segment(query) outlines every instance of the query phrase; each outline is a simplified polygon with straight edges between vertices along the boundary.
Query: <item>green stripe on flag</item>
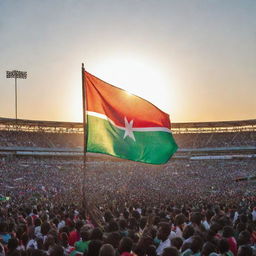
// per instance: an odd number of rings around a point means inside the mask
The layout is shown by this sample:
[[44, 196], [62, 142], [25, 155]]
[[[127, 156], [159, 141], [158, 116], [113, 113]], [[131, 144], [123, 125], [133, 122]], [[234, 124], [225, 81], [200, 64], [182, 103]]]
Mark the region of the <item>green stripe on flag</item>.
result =
[[102, 153], [127, 159], [146, 163], [155, 164], [161, 164], [166, 163], [169, 159], [176, 151], [178, 147], [175, 142], [171, 133], [160, 131], [152, 131], [148, 132], [140, 131], [133, 131], [135, 141], [129, 136], [125, 136], [125, 130], [117, 128], [113, 125], [107, 120], [93, 116], [88, 115], [87, 122], [88, 126], [87, 145], [87, 151], [89, 152]]

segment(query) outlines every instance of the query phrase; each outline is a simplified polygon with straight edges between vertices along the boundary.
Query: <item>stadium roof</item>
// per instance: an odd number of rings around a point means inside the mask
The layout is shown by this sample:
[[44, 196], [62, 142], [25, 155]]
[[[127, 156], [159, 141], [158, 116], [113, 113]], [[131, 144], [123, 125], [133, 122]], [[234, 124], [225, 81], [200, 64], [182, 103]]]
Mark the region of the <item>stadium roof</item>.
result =
[[9, 125], [22, 125], [31, 126], [50, 127], [56, 127], [75, 128], [81, 128], [83, 127], [82, 123], [78, 122], [68, 122], [50, 121], [44, 121], [34, 120], [18, 119], [16, 122], [16, 119], [4, 118], [0, 118], [0, 124]]
[[[251, 126], [255, 126], [256, 124], [256, 119], [252, 119], [250, 120], [246, 120], [228, 121], [206, 122], [188, 122], [176, 123], [172, 123], [172, 128], [178, 129], [181, 128], [203, 128], [212, 127], [210, 128], [219, 127], [230, 127]], [[71, 122], [49, 121], [42, 121], [34, 120], [18, 119], [16, 123], [16, 119], [6, 118], [0, 118], [0, 125], [19, 125], [32, 126], [49, 127], [53, 127], [74, 128], [82, 128], [83, 124], [79, 122]]]

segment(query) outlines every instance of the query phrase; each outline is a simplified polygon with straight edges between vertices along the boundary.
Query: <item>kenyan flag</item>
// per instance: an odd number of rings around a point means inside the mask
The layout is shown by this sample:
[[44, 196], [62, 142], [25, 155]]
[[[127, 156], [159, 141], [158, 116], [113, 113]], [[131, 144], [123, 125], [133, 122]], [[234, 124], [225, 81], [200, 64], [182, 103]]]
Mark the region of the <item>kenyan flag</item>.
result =
[[87, 151], [91, 152], [108, 154], [113, 156], [136, 161], [153, 164], [159, 164], [166, 163], [177, 150], [177, 146], [170, 130], [170, 123], [169, 116], [149, 102], [137, 96], [130, 94], [124, 90], [111, 85], [105, 82], [85, 71], [84, 72], [84, 86], [86, 90], [87, 118]]

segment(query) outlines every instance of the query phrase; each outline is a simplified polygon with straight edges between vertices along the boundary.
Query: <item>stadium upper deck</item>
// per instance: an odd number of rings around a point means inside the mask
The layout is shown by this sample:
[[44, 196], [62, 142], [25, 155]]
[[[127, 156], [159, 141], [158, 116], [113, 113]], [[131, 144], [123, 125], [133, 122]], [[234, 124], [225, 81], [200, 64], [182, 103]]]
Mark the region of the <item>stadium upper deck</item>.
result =
[[[182, 156], [207, 155], [225, 155], [236, 154], [251, 155], [256, 153], [256, 118], [255, 120], [235, 121], [213, 122], [176, 123], [172, 123], [172, 130], [175, 139], [179, 147], [177, 154]], [[4, 118], [0, 118], [0, 154], [7, 154], [21, 152], [36, 152], [54, 154], [51, 152], [60, 152], [65, 155], [68, 148], [68, 154], [81, 154], [83, 146], [83, 124], [74, 122], [35, 121], [29, 120], [19, 120]]]
[[[174, 134], [185, 133], [204, 133], [227, 132], [235, 132], [256, 131], [256, 118], [251, 120], [230, 121], [208, 122], [190, 122], [176, 123], [172, 123], [172, 131]], [[40, 131], [48, 132], [65, 133], [83, 133], [83, 124], [78, 122], [68, 122], [46, 121], [39, 121], [19, 119], [16, 122], [16, 119], [4, 118], [0, 118], [0, 130], [12, 131], [13, 130], [37, 132]]]

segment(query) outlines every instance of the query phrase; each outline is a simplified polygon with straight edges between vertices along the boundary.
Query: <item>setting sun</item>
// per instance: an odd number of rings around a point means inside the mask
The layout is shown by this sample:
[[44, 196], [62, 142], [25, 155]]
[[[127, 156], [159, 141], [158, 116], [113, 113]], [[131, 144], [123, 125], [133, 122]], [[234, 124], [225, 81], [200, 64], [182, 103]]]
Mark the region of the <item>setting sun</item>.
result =
[[138, 58], [126, 56], [114, 56], [104, 59], [106, 60], [100, 63], [95, 63], [91, 72], [97, 76], [101, 79], [111, 84], [121, 88], [125, 90], [129, 93], [134, 94], [148, 100], [164, 111], [168, 112], [174, 103], [175, 99], [174, 93], [170, 94], [170, 85], [174, 84], [173, 77], [168, 76], [163, 69], [159, 69], [154, 65], [153, 61], [148, 60], [144, 58]]

